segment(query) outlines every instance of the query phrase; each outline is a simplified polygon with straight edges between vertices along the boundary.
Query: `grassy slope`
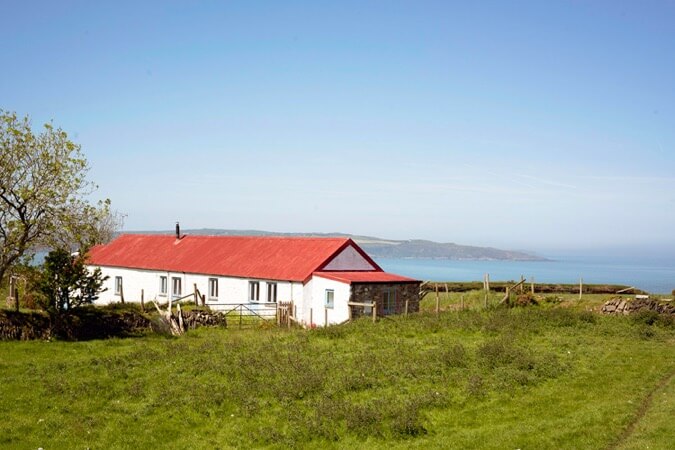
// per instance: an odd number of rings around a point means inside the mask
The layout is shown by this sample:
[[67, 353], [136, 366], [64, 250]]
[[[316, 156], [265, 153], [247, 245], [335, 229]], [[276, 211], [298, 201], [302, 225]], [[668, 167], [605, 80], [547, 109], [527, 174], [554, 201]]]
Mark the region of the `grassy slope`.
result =
[[[321, 330], [288, 332], [277, 330], [199, 330], [182, 339], [148, 338], [71, 343], [61, 342], [0, 342], [0, 447], [5, 448], [216, 448], [266, 446], [409, 448], [602, 448], [613, 444], [631, 423], [655, 386], [675, 371], [675, 329], [659, 323], [650, 326], [624, 317], [601, 317], [568, 309], [533, 308], [525, 310], [481, 312], [468, 311], [383, 320], [374, 325], [367, 321]], [[648, 422], [641, 419], [623, 444], [628, 448], [666, 448], [672, 440], [673, 382], [652, 396], [655, 408], [647, 411]]]

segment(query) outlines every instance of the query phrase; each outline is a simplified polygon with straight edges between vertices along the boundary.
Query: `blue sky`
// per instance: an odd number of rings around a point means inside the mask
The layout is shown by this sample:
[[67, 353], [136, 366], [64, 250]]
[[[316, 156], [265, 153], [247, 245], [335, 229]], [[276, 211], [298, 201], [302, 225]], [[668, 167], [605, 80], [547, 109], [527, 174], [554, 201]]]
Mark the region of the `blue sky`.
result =
[[392, 238], [419, 238], [460, 243], [535, 250], [675, 245], [675, 7], [673, 2], [570, 1], [522, 2], [201, 2], [41, 2], [0, 0], [4, 44], [0, 48], [0, 108], [32, 116], [35, 126], [51, 119], [81, 145], [91, 165], [91, 177], [100, 187], [96, 195], [110, 198], [116, 208], [127, 215], [125, 229], [170, 229], [177, 219], [187, 228], [227, 228], [356, 233]]

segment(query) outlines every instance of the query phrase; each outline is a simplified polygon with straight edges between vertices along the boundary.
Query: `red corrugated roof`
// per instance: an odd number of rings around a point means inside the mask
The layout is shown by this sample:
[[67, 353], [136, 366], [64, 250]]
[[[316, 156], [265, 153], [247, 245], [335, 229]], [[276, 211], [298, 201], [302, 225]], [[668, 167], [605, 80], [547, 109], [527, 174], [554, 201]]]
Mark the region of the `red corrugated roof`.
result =
[[348, 271], [328, 271], [324, 272], [315, 272], [313, 275], [350, 284], [353, 283], [400, 283], [419, 282], [419, 280], [385, 272], [375, 271], [358, 271], [354, 272]]
[[172, 235], [150, 235], [131, 234], [120, 236], [109, 244], [93, 247], [88, 255], [90, 265], [120, 267], [179, 272], [277, 280], [306, 281], [312, 274], [343, 248], [350, 244], [359, 247], [349, 238], [256, 237], [240, 236], [186, 236], [178, 240]]

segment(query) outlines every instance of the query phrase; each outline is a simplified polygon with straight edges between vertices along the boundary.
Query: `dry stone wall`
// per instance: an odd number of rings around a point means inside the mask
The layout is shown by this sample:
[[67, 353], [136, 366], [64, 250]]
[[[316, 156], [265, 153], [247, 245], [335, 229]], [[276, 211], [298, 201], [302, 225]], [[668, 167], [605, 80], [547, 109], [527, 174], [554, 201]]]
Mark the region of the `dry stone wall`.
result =
[[605, 303], [601, 308], [601, 312], [607, 314], [620, 314], [627, 315], [635, 312], [644, 310], [653, 311], [662, 314], [666, 314], [675, 315], [675, 306], [671, 300], [671, 302], [661, 301], [653, 299], [635, 299], [615, 298]]

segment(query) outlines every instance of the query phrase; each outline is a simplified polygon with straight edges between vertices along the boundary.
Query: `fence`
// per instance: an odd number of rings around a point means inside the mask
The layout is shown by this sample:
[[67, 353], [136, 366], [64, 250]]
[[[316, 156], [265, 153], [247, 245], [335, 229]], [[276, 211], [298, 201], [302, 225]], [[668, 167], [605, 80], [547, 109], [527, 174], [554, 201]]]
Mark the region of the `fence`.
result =
[[265, 322], [270, 323], [278, 322], [278, 307], [277, 303], [262, 303], [258, 304], [250, 303], [206, 303], [211, 310], [217, 311], [226, 316], [227, 320], [227, 326], [242, 328], [260, 325]]

